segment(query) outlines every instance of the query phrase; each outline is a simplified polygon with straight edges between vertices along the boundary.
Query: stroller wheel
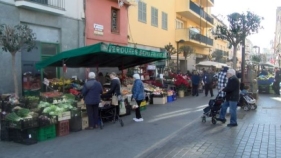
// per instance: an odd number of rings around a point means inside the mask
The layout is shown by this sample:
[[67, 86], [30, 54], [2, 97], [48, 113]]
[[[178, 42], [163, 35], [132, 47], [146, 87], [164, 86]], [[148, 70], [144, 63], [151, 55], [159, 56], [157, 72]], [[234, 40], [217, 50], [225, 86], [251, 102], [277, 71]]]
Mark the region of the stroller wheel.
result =
[[257, 105], [256, 104], [252, 104], [251, 107], [252, 110], [256, 110], [257, 109]]
[[206, 117], [204, 115], [202, 118], [202, 123], [205, 123], [206, 121]]
[[249, 111], [251, 109], [247, 106], [249, 105], [244, 105], [243, 110], [245, 111]]
[[217, 122], [213, 117], [212, 119], [212, 124], [214, 124], [214, 126]]

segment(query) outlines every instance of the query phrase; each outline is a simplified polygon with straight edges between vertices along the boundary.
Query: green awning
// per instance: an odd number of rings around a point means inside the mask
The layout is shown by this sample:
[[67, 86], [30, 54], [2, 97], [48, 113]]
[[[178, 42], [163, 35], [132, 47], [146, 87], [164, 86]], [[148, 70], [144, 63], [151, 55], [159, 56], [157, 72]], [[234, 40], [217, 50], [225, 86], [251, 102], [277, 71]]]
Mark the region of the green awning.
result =
[[163, 60], [167, 58], [167, 52], [158, 52], [154, 51], [135, 48], [103, 43], [98, 43], [96, 44], [79, 48], [63, 52], [60, 53], [43, 61], [37, 63], [36, 66], [37, 69], [41, 69], [47, 67], [62, 67], [64, 63], [68, 67], [76, 68], [74, 67], [117, 67], [120, 69], [124, 69], [156, 61]]

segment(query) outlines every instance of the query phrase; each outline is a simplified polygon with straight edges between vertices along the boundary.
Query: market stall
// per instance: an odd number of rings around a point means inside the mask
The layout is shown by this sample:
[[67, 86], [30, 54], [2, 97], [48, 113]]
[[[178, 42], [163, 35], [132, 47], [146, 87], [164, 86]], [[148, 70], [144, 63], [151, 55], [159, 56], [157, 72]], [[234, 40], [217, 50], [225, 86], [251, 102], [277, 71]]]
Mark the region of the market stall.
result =
[[[1, 140], [9, 140], [24, 144], [33, 144], [38, 141], [42, 141], [69, 134], [69, 131], [79, 131], [83, 129], [83, 126], [87, 126], [87, 117], [81, 111], [81, 106], [83, 109], [83, 100], [80, 101], [80, 97], [79, 97], [83, 82], [79, 82], [78, 80], [67, 79], [64, 77], [61, 79], [48, 79], [44, 78], [44, 83], [50, 92], [40, 93], [40, 97], [28, 98], [13, 101], [13, 100], [11, 95], [7, 100], [3, 100], [1, 110], [5, 115], [1, 116]], [[73, 68], [84, 67], [96, 67], [98, 72], [98, 67], [117, 67], [121, 70], [132, 67], [160, 60], [164, 60], [167, 56], [167, 52], [159, 52], [135, 48], [102, 43], [98, 43], [93, 45], [62, 52], [36, 64], [36, 69], [43, 69], [47, 67], [69, 67]], [[128, 83], [122, 86], [123, 101], [130, 98], [130, 94], [132, 85], [132, 81], [125, 81]], [[106, 101], [102, 101], [99, 107], [103, 107], [108, 104]], [[155, 88], [153, 92], [160, 91]], [[142, 107], [143, 110], [145, 107], [145, 102]], [[29, 84], [25, 87], [29, 88]], [[146, 86], [150, 91], [152, 90]]]

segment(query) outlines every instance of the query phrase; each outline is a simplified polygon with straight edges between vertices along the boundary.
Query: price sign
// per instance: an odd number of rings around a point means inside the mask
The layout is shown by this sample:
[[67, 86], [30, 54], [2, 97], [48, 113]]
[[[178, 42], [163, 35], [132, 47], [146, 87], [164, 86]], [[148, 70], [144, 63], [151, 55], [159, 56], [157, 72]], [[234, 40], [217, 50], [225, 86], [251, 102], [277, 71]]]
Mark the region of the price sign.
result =
[[50, 82], [48, 79], [44, 78], [43, 84], [47, 85], [48, 87]]

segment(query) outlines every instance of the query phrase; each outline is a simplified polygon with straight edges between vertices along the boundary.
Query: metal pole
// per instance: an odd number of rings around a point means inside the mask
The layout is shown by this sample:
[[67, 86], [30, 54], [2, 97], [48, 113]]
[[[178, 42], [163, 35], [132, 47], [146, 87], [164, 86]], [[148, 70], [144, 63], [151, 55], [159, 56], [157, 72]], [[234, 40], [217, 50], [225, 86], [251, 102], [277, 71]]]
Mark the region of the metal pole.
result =
[[242, 49], [242, 56], [241, 71], [241, 75], [242, 73], [241, 79], [241, 83], [245, 82], [244, 81], [244, 77], [245, 67], [245, 40], [246, 36], [245, 31], [245, 19], [244, 18], [246, 17], [243, 17], [243, 34]]
[[176, 63], [177, 62], [176, 64], [177, 68], [177, 72], [175, 73], [178, 73], [179, 69], [179, 42], [177, 42], [177, 51], [176, 49], [177, 57], [176, 61], [177, 59]]

